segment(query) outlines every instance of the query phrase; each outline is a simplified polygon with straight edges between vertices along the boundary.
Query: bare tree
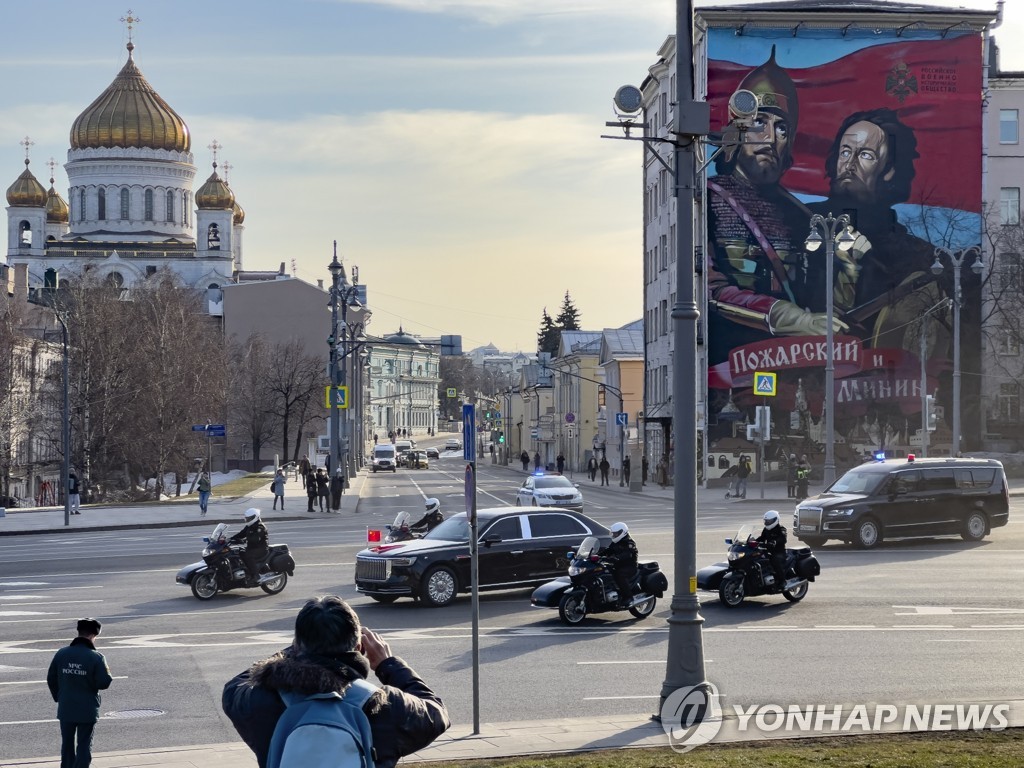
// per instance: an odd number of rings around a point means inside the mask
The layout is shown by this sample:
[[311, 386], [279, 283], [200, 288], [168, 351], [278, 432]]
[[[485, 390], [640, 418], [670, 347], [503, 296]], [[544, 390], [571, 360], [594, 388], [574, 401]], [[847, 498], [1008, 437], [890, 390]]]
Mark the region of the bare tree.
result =
[[281, 456], [288, 460], [290, 431], [294, 428], [297, 433], [291, 460], [297, 461], [301, 443], [301, 435], [306, 427], [314, 420], [314, 411], [311, 407], [325, 382], [323, 358], [306, 353], [304, 344], [298, 338], [274, 344], [270, 351], [270, 357], [273, 363], [266, 372], [266, 383], [273, 400], [273, 411], [279, 423], [282, 443]]
[[234, 429], [240, 430], [251, 446], [254, 462], [260, 462], [263, 445], [271, 441], [278, 433], [280, 421], [276, 411], [276, 396], [269, 383], [272, 369], [277, 363], [272, 354], [272, 349], [261, 334], [251, 334], [244, 342], [234, 345], [230, 352], [229, 362], [231, 390], [235, 395], [230, 398], [230, 421]]

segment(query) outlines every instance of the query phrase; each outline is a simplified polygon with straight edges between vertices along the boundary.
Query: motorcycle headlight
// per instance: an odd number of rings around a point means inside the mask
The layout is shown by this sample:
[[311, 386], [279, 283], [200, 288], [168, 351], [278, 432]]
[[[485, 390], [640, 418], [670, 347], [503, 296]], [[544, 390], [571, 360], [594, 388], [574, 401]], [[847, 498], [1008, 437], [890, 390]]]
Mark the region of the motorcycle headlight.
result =
[[209, 556], [212, 554], [212, 550], [208, 547], [203, 549], [202, 556], [205, 557]]
[[392, 558], [391, 563], [393, 567], [408, 567], [414, 564], [417, 558], [415, 556], [409, 557]]
[[575, 564], [571, 564], [568, 569], [568, 574], [571, 576], [577, 576], [581, 574], [584, 570], [583, 568]]
[[731, 551], [728, 554], [728, 560], [731, 561], [741, 559], [746, 556], [746, 552], [739, 551], [741, 552]]
[[855, 510], [852, 508], [842, 508], [840, 509], [834, 509], [826, 511], [826, 517], [833, 518], [849, 517], [853, 515]]

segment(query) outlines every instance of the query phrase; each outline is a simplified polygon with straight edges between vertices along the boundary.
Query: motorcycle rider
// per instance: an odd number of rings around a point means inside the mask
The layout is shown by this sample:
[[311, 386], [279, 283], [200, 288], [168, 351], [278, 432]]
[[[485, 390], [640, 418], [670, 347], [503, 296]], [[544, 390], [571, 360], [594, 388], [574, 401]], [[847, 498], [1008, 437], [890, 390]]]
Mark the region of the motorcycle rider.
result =
[[262, 523], [259, 508], [249, 508], [244, 514], [245, 526], [237, 533], [230, 537], [228, 544], [244, 544], [245, 548], [239, 553], [247, 574], [247, 581], [256, 580], [261, 563], [265, 560], [269, 550], [268, 543], [269, 539], [267, 527]]
[[786, 583], [785, 571], [787, 536], [787, 530], [780, 522], [780, 516], [777, 510], [768, 510], [763, 517], [764, 527], [760, 535], [757, 539], [758, 543], [766, 549], [769, 558], [775, 575], [775, 585], [782, 589]]
[[628, 528], [624, 522], [616, 522], [610, 527], [611, 537], [611, 544], [601, 550], [598, 554], [611, 560], [613, 564], [613, 574], [618, 590], [618, 598], [617, 607], [622, 608], [626, 607], [631, 603], [632, 587], [632, 582], [637, 573], [638, 550], [634, 541], [628, 534]]
[[443, 521], [444, 517], [440, 510], [440, 501], [436, 498], [427, 498], [425, 501], [425, 515], [409, 527], [413, 529], [426, 528], [427, 533]]

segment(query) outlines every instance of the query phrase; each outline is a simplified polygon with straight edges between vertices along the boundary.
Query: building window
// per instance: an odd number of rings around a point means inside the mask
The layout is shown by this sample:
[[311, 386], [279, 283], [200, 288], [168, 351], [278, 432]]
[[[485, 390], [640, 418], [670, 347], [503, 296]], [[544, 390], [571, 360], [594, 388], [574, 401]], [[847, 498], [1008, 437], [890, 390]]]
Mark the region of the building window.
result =
[[98, 220], [106, 220], [106, 212], [105, 189], [101, 188], [98, 191], [98, 214], [97, 216]]
[[1000, 189], [1000, 223], [1005, 226], [1015, 226], [1020, 224], [1020, 188], [1016, 187], [1006, 187]]
[[662, 271], [667, 269], [668, 263], [668, 239], [667, 235], [660, 235], [659, 248], [660, 257], [659, 270]]
[[86, 193], [85, 189], [81, 189], [79, 196], [80, 199], [79, 204], [79, 215], [78, 217], [79, 221], [85, 221], [86, 217]]
[[659, 304], [660, 315], [659, 322], [660, 330], [662, 335], [668, 332], [668, 304], [667, 300], [661, 300]]
[[1014, 109], [1001, 109], [999, 112], [999, 140], [1000, 144], [1017, 144], [1019, 139], [1019, 133], [1018, 110]]
[[1020, 420], [1020, 405], [1019, 386], [1016, 382], [1000, 383], [1000, 390], [998, 398], [999, 416], [1000, 421], [1015, 423]]
[[129, 219], [129, 190], [123, 187], [120, 191], [120, 219], [124, 221]]
[[166, 206], [165, 221], [168, 223], [173, 223], [174, 219], [174, 194], [172, 190], [168, 190], [166, 193]]
[[220, 250], [220, 241], [219, 228], [216, 223], [211, 223], [208, 228], [207, 245], [208, 250]]
[[146, 189], [144, 195], [144, 221], [154, 221], [153, 210], [153, 193], [152, 189]]
[[1020, 356], [1020, 339], [1016, 333], [1011, 329], [1007, 328], [1002, 328], [997, 331], [996, 342], [996, 350], [998, 354], [1010, 356]]
[[1017, 253], [1005, 253], [998, 256], [998, 282], [1000, 290], [1013, 296], [1019, 297], [1024, 291], [1024, 284], [1021, 255]]
[[26, 220], [22, 220], [19, 225], [20, 236], [19, 241], [20, 246], [27, 248], [32, 246], [32, 233], [31, 224]]

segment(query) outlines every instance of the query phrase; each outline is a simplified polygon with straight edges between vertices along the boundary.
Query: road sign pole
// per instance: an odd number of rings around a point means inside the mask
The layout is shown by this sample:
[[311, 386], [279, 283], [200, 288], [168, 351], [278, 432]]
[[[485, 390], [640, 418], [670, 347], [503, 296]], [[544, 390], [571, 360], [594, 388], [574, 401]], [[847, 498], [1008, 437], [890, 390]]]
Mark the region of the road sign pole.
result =
[[476, 464], [474, 460], [474, 448], [472, 436], [475, 431], [475, 406], [471, 404], [463, 404], [463, 416], [464, 456], [467, 461], [465, 483], [466, 509], [469, 522], [469, 532], [471, 569], [471, 610], [473, 734], [477, 736], [480, 732], [480, 682], [479, 641], [479, 577], [477, 510]]
[[[764, 440], [767, 415], [764, 410], [759, 414], [758, 425], [760, 452], [759, 460], [760, 466], [760, 499], [765, 499], [765, 445]], [[762, 398], [763, 407], [767, 409], [767, 398]]]

